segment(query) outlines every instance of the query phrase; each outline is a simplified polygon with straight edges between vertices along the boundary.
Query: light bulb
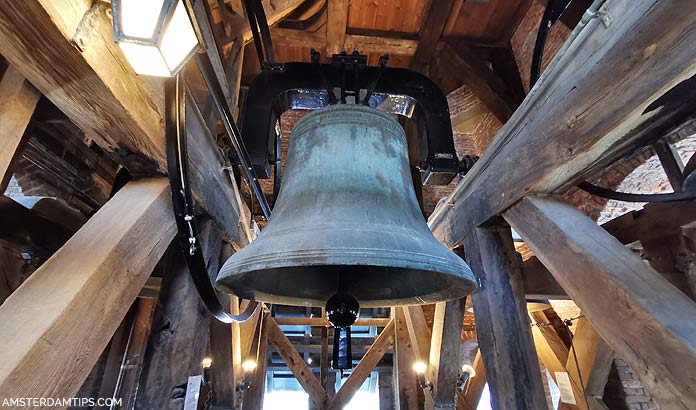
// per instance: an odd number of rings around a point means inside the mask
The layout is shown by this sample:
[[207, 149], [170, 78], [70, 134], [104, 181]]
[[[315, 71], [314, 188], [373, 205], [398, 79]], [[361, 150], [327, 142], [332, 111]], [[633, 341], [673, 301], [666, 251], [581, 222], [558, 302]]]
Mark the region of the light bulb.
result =
[[212, 358], [208, 357], [206, 357], [202, 360], [201, 365], [203, 369], [207, 369], [211, 367], [212, 365]]
[[245, 372], [252, 372], [256, 369], [257, 365], [256, 361], [252, 360], [248, 360], [242, 363], [242, 367]]
[[424, 374], [428, 367], [426, 363], [421, 361], [419, 361], [413, 364], [413, 370], [419, 375], [420, 375]]

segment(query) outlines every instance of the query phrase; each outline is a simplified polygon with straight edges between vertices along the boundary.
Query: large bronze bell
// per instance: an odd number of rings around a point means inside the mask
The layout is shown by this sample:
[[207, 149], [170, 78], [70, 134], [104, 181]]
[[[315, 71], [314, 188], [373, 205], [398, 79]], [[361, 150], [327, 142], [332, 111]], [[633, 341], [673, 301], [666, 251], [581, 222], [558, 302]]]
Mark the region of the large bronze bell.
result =
[[323, 306], [329, 297], [338, 292], [351, 294], [359, 300], [361, 307], [393, 306], [423, 304], [460, 298], [473, 292], [476, 287], [474, 277], [466, 263], [436, 240], [427, 226], [419, 209], [409, 167], [406, 138], [402, 127], [388, 115], [368, 107], [357, 105], [337, 105], [307, 114], [295, 125], [290, 139], [283, 182], [271, 217], [258, 238], [226, 261], [215, 283], [219, 289], [253, 300], [290, 305]]

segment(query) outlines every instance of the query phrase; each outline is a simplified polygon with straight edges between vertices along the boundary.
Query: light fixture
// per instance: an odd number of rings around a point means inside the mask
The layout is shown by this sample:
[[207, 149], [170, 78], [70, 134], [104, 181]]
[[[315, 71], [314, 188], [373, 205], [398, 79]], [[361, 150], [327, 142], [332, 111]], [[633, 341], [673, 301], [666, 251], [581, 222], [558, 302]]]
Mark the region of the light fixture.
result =
[[475, 369], [471, 365], [463, 364], [461, 368], [461, 372], [457, 381], [457, 387], [463, 391], [468, 380], [475, 377], [476, 373]]
[[242, 362], [242, 367], [244, 371], [244, 377], [243, 381], [236, 385], [236, 390], [239, 391], [246, 390], [250, 388], [253, 378], [254, 372], [257, 366], [257, 361], [250, 359]]
[[212, 358], [208, 357], [206, 357], [202, 360], [201, 365], [203, 369], [209, 369], [212, 365]]
[[431, 387], [431, 383], [425, 379], [425, 374], [427, 370], [428, 366], [424, 361], [418, 361], [413, 364], [413, 369], [416, 373], [418, 382], [420, 388], [425, 389]]
[[311, 357], [308, 357], [307, 359], [307, 363], [310, 364], [312, 364], [313, 361]]
[[184, 0], [112, 0], [112, 9], [114, 32], [114, 36], [127, 60], [137, 74], [165, 77], [171, 77], [182, 68], [188, 59], [199, 49], [201, 44], [190, 13]]

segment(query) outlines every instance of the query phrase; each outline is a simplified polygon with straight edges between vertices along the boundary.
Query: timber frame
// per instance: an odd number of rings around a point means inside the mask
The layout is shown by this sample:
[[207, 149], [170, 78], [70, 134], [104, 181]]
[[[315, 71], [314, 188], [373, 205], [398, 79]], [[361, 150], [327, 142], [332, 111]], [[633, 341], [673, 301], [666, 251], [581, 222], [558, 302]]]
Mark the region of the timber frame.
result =
[[[16, 155], [26, 141], [25, 131], [44, 96], [112, 160], [134, 176], [78, 229], [71, 230], [1, 198], [2, 213], [21, 222], [2, 224], [0, 237], [19, 224], [22, 232], [53, 255], [0, 304], [0, 397], [75, 397], [99, 361], [105, 362], [99, 397], [122, 397], [124, 408], [155, 408], [165, 400], [174, 407], [182, 405], [189, 376], [199, 373], [202, 358], [212, 356], [210, 408], [252, 410], [261, 408], [269, 370], [290, 371], [308, 395], [313, 409], [339, 410], [347, 404], [370, 375], [378, 373], [380, 403], [394, 403], [396, 409], [475, 409], [487, 383], [495, 410], [539, 410], [547, 407], [539, 363], [555, 378], [566, 372], [576, 404], [562, 404], [563, 409], [607, 409], [601, 399], [614, 356], [625, 360], [664, 409], [696, 409], [696, 321], [695, 285], [673, 271], [678, 258], [672, 245], [680, 241], [682, 227], [696, 221], [696, 201], [649, 205], [599, 226], [566, 201], [562, 194], [614, 161], [656, 141], [692, 119], [696, 112], [696, 102], [679, 96], [680, 87], [692, 86], [695, 76], [696, 6], [676, 0], [607, 0], [581, 17], [589, 2], [576, 0], [561, 21], [575, 31], [526, 97], [510, 43], [481, 43], [446, 36], [448, 17], [462, 7], [463, 0], [432, 0], [423, 15], [424, 24], [413, 37], [349, 28], [349, 0], [325, 0], [326, 28], [312, 32], [273, 26], [275, 44], [317, 48], [328, 53], [355, 47], [367, 53], [391, 52], [411, 56], [409, 67], [437, 79], [446, 94], [465, 84], [474, 101], [451, 118], [454, 131], [465, 133], [489, 115], [504, 125], [479, 161], [427, 221], [436, 237], [470, 263], [481, 287], [472, 297], [428, 306], [392, 307], [355, 323], [374, 332], [368, 342], [353, 346], [362, 358], [336, 392], [336, 373], [329, 370], [329, 324], [324, 312], [289, 317], [272, 308], [257, 312], [248, 322], [223, 325], [211, 319], [196, 296], [176, 242], [165, 158], [162, 84], [134, 74], [112, 38], [110, 18], [103, 2], [28, 0], [0, 4], [0, 54], [4, 57], [0, 93], [0, 187], [5, 191]], [[195, 98], [202, 92], [191, 84], [186, 107], [192, 186], [201, 222], [204, 253], [211, 277], [227, 257], [254, 239], [256, 227], [242, 189], [217, 148], [213, 109]], [[210, 58], [229, 104], [238, 115], [245, 44], [252, 38], [239, 1], [232, 0], [214, 9], [223, 23], [203, 28]], [[526, 299], [573, 299], [582, 310], [571, 336], [552, 310], [527, 312]], [[472, 365], [478, 375], [458, 390], [460, 347], [471, 338], [479, 342]], [[264, 1], [271, 26], [300, 8], [302, 0]], [[688, 170], [696, 168], [694, 158], [684, 167], [672, 161], [670, 181], [680, 187]], [[421, 389], [412, 365], [417, 360], [428, 364], [429, 389]], [[515, 248], [511, 227], [535, 256], [522, 262]], [[243, 361], [256, 358], [258, 365], [246, 389]], [[223, 300], [236, 315], [250, 302], [230, 296]], [[648, 265], [627, 246], [638, 242], [653, 260]], [[287, 336], [287, 327], [309, 328], [309, 336]], [[675, 158], [664, 145], [657, 151], [666, 163]], [[321, 357], [313, 367], [307, 363], [310, 353]], [[232, 42], [219, 43], [221, 30]], [[475, 309], [475, 326], [466, 320]], [[197, 1], [195, 13], [208, 11]]]

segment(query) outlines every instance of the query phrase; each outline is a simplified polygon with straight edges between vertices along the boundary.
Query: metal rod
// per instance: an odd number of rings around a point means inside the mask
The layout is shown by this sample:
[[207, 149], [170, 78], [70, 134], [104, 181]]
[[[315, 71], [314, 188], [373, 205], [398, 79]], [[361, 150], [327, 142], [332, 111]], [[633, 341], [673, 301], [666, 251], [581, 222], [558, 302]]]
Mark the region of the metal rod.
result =
[[212, 66], [207, 55], [200, 53], [196, 55], [196, 61], [208, 90], [221, 118], [227, 132], [227, 136], [235, 150], [244, 170], [250, 185], [258, 201], [264, 215], [267, 220], [270, 216], [271, 212], [269, 205], [256, 176], [249, 156], [241, 136], [240, 132], [226, 103], [222, 89], [216, 77]]

